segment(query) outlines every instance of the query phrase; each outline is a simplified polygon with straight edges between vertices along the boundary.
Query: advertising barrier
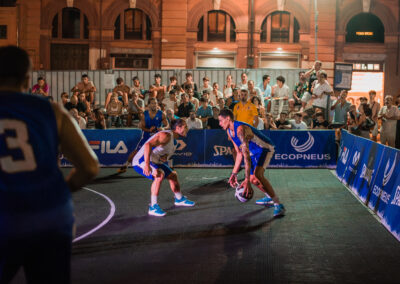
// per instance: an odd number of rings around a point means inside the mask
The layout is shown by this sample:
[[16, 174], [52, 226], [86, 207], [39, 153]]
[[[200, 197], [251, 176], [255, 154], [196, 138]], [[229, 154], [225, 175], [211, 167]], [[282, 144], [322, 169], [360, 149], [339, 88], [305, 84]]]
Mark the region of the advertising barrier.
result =
[[400, 151], [396, 149], [379, 144], [367, 139], [350, 134], [343, 130], [338, 161], [336, 170], [336, 174], [341, 182], [346, 185], [357, 195], [359, 199], [379, 216], [383, 225], [400, 241]]
[[[334, 137], [334, 131], [330, 130], [304, 131], [276, 130], [278, 131], [265, 131], [266, 135], [270, 137], [275, 145], [275, 153], [270, 165], [271, 168], [336, 168], [336, 147]], [[226, 132], [222, 130], [190, 130], [187, 136], [177, 139], [178, 144], [175, 154], [172, 158], [173, 166], [184, 167], [228, 167], [233, 166], [234, 162], [232, 154], [233, 148], [232, 144], [228, 139]], [[83, 132], [92, 148], [95, 152], [99, 159], [101, 166], [120, 166], [125, 163], [129, 154], [136, 146], [141, 138], [142, 131], [137, 129], [113, 129], [109, 130], [84, 130]], [[61, 164], [66, 167], [69, 163], [62, 158]]]

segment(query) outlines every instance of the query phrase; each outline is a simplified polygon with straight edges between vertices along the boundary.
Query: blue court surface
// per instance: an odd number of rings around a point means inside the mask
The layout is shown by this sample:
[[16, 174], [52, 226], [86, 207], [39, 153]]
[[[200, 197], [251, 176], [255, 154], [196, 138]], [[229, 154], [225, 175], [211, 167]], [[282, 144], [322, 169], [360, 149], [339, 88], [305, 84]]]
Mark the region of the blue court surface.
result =
[[[173, 195], [166, 181], [162, 186], [158, 203], [168, 214], [164, 217], [147, 216], [151, 181], [140, 176], [131, 169], [126, 173], [117, 176], [115, 168], [102, 169], [95, 182], [73, 195], [77, 227], [76, 239], [73, 245], [72, 266], [72, 283], [286, 283], [400, 283], [400, 244], [376, 219], [338, 180], [328, 169], [289, 169], [267, 170], [265, 175], [269, 179], [287, 210], [285, 218], [273, 219], [273, 209], [257, 205], [255, 201], [264, 196], [256, 188], [253, 199], [243, 205], [234, 198], [234, 190], [226, 183], [232, 169], [177, 169], [184, 195], [197, 203], [195, 207], [178, 208], [173, 205]], [[20, 273], [13, 283], [23, 283], [24, 275]]]

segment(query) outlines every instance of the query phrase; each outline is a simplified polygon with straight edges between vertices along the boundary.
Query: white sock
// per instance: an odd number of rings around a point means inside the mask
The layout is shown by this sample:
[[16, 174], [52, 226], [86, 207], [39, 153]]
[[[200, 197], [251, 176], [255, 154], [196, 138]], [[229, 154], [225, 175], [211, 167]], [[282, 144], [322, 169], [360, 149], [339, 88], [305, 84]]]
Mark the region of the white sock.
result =
[[270, 197], [266, 192], [265, 195], [267, 198], [271, 198]]
[[274, 203], [274, 205], [279, 205], [280, 204], [279, 199], [277, 196], [274, 196], [272, 199]]
[[155, 195], [151, 195], [151, 206], [155, 206], [153, 205], [157, 204], [157, 196]]
[[175, 194], [175, 198], [179, 200], [182, 199], [182, 195], [181, 192], [176, 192], [178, 193], [173, 193]]

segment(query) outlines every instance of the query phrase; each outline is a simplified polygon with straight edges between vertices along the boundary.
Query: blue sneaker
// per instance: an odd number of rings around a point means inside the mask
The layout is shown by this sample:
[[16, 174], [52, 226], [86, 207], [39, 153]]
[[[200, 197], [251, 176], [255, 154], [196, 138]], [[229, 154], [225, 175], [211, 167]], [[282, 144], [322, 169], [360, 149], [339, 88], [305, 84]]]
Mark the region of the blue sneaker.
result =
[[158, 204], [154, 204], [153, 206], [149, 205], [149, 208], [148, 215], [157, 216], [159, 217], [167, 215], [165, 214], [167, 213], [163, 211]]
[[285, 211], [286, 211], [283, 205], [284, 204], [277, 204], [275, 205], [274, 206], [274, 218], [283, 217], [285, 215]]
[[269, 197], [265, 196], [265, 197], [256, 201], [256, 204], [261, 205], [267, 206], [268, 207], [272, 207], [274, 205], [273, 200]]
[[179, 201], [176, 197], [175, 199], [175, 203], [173, 203], [177, 206], [182, 206], [191, 207], [195, 205], [195, 202], [189, 200], [184, 196], [182, 196], [182, 197]]

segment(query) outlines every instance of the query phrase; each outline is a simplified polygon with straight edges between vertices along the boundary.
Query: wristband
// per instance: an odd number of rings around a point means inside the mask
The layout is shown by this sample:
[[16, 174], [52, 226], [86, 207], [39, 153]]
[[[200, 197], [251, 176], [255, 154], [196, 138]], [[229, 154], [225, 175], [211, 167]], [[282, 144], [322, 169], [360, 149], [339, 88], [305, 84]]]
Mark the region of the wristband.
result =
[[237, 173], [232, 173], [231, 175], [237, 176], [239, 174]]

